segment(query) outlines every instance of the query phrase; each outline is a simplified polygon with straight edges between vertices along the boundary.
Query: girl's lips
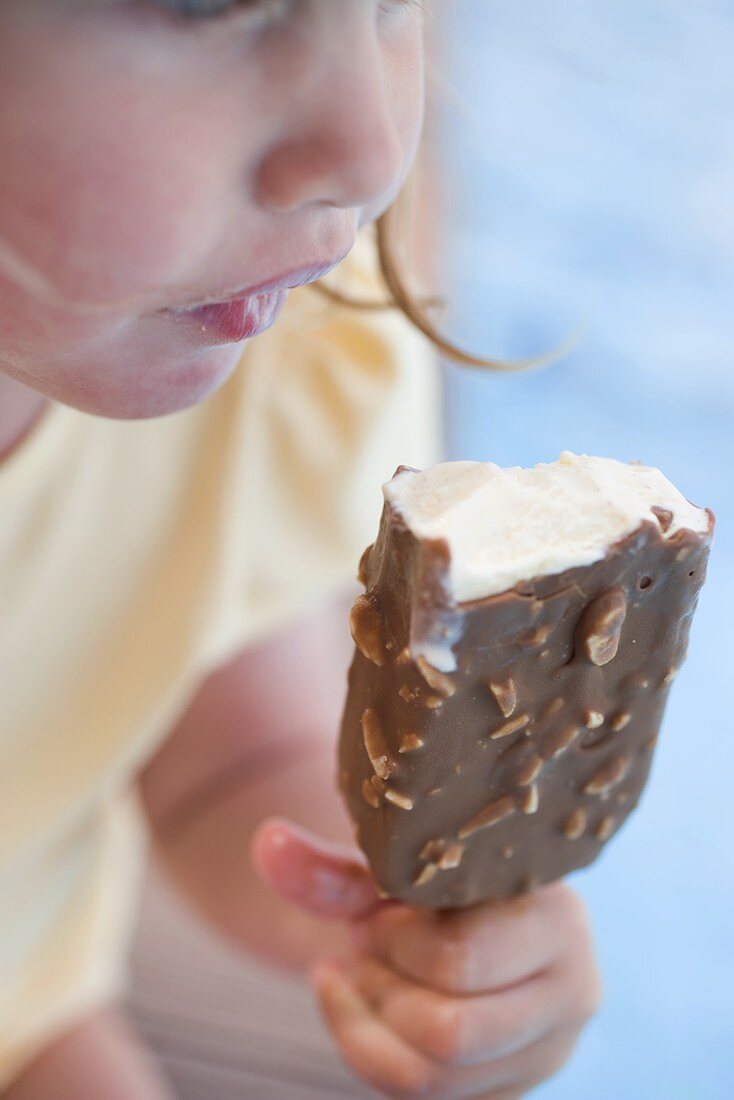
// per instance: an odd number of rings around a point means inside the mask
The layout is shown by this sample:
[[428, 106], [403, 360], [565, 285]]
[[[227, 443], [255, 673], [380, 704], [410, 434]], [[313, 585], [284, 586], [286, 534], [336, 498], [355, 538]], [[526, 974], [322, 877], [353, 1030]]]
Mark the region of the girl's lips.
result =
[[283, 288], [269, 292], [254, 294], [245, 298], [206, 305], [187, 310], [178, 310], [168, 314], [189, 327], [194, 338], [205, 346], [240, 342], [263, 332], [275, 322], [286, 301], [288, 290]]
[[315, 281], [331, 271], [349, 253], [347, 248], [335, 259], [299, 269], [248, 289], [234, 292], [225, 301], [166, 309], [164, 313], [186, 324], [204, 346], [218, 344], [235, 343], [260, 334], [275, 322], [284, 304], [289, 290]]

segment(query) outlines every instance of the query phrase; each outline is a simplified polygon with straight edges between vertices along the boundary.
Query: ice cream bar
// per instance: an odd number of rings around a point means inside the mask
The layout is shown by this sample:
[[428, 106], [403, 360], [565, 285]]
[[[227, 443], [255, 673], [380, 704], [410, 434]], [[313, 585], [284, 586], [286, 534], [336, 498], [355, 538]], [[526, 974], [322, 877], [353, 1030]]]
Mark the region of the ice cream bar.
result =
[[691, 620], [704, 577], [714, 521], [711, 511], [693, 506], [656, 468], [564, 452], [558, 461], [525, 469], [470, 462], [444, 463], [421, 472], [402, 466], [383, 488], [385, 500], [377, 540], [361, 557], [359, 578], [366, 589], [351, 609], [350, 624], [355, 644], [339, 746], [339, 782], [361, 844], [382, 894], [420, 907], [449, 908], [518, 895], [592, 862], [637, 804], [646, 781], [669, 688], [684, 659]]

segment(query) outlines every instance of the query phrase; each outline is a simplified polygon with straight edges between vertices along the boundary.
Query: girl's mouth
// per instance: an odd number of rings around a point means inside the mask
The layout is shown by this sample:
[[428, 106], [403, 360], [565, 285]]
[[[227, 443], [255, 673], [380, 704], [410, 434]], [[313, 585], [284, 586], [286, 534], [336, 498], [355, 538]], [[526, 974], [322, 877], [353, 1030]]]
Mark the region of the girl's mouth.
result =
[[239, 342], [262, 333], [274, 323], [283, 307], [290, 289], [315, 281], [331, 271], [346, 255], [349, 250], [344, 250], [337, 258], [291, 272], [255, 287], [235, 292], [222, 301], [168, 309], [163, 312], [176, 320], [186, 324], [204, 346]]
[[263, 332], [275, 322], [285, 303], [288, 292], [287, 288], [255, 294], [245, 298], [209, 304], [185, 310], [170, 311], [170, 316], [189, 327], [194, 338], [205, 346], [240, 342]]

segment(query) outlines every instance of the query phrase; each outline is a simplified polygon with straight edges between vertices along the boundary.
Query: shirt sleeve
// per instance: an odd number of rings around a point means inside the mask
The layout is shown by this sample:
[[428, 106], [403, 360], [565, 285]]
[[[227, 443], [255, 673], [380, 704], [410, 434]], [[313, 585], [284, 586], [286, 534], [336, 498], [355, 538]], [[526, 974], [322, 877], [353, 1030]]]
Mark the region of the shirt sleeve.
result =
[[143, 830], [131, 795], [113, 805], [97, 812], [68, 836], [53, 835], [34, 852], [19, 853], [15, 865], [3, 867], [0, 883], [0, 1092], [47, 1046], [90, 1013], [117, 998], [124, 989], [127, 953], [138, 899], [143, 846]]

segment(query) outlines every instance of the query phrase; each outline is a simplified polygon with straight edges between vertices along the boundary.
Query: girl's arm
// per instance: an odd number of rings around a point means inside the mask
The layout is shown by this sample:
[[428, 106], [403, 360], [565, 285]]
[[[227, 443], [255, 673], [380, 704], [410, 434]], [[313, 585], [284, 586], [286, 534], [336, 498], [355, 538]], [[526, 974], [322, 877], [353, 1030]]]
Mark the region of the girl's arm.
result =
[[243, 946], [289, 967], [303, 967], [324, 951], [347, 943], [342, 922], [320, 920], [297, 910], [265, 886], [250, 862], [249, 845], [258, 825], [268, 816], [281, 813], [329, 838], [353, 846], [351, 829], [335, 788], [335, 746], [352, 645], [347, 626], [349, 595], [255, 647], [246, 649], [205, 681], [169, 738], [139, 779], [157, 853], [180, 890], [213, 925]]
[[2, 1100], [57, 1100], [61, 1097], [77, 1100], [158, 1100], [174, 1100], [172, 1093], [121, 1015], [110, 1009], [95, 1013], [58, 1039], [34, 1060], [8, 1090], [2, 1093]]

